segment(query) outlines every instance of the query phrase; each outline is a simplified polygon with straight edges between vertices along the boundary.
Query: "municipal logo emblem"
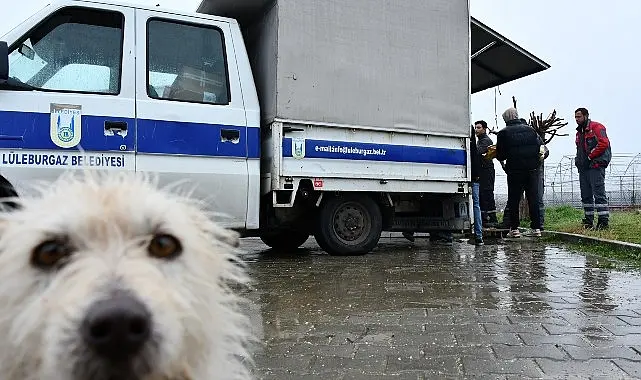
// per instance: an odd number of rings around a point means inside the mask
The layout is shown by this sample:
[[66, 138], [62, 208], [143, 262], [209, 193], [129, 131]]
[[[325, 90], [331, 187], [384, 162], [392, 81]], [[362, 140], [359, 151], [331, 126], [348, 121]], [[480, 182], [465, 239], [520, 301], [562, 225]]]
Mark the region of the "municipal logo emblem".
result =
[[293, 138], [292, 141], [292, 156], [297, 159], [301, 159], [305, 157], [305, 139], [303, 138]]
[[71, 148], [77, 146], [81, 140], [81, 118], [82, 114], [80, 105], [57, 104], [50, 104], [50, 136], [53, 143], [62, 148]]

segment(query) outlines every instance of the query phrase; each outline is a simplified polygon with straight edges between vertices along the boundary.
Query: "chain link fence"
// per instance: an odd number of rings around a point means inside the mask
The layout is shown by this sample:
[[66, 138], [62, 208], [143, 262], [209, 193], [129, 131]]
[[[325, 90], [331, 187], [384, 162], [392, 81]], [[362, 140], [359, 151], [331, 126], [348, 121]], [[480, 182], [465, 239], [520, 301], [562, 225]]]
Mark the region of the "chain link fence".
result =
[[[641, 208], [641, 153], [635, 154], [623, 154], [613, 155], [612, 161], [606, 171], [606, 192], [608, 196], [610, 207], [616, 209]], [[568, 205], [578, 208], [582, 206], [580, 191], [578, 173], [574, 163], [574, 155], [564, 156], [558, 163], [546, 163], [545, 168], [545, 185], [544, 202], [547, 207], [554, 206]], [[499, 168], [496, 172], [496, 179], [495, 196], [497, 208], [504, 209], [507, 202], [507, 193], [506, 176]]]

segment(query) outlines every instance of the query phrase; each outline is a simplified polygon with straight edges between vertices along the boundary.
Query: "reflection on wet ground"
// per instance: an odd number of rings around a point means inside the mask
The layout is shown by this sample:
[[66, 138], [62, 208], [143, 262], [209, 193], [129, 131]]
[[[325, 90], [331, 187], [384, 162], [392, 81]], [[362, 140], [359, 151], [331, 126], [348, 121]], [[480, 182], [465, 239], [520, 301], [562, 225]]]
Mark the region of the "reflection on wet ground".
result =
[[331, 257], [324, 254], [311, 237], [303, 249], [294, 252], [272, 253], [257, 239], [247, 239], [243, 242], [254, 283], [248, 295], [253, 302], [257, 332], [265, 343], [256, 355], [257, 376], [266, 379], [407, 379], [472, 377], [493, 378], [559, 377], [590, 378], [641, 378], [641, 273], [630, 268], [613, 269], [604, 259], [578, 254], [559, 247], [526, 240], [476, 247], [460, 242], [451, 247], [438, 246], [419, 240], [413, 245], [402, 239], [384, 238], [374, 254], [358, 257]]

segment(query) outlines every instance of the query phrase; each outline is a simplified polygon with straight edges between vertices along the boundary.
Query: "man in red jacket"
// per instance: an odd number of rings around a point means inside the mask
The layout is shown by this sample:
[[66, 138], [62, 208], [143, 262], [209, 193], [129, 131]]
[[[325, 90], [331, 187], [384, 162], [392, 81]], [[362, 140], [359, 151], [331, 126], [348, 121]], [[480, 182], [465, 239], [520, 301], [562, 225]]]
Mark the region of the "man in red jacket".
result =
[[593, 229], [594, 218], [595, 212], [598, 218], [596, 229], [607, 229], [609, 220], [609, 209], [605, 186], [605, 170], [611, 161], [611, 148], [605, 126], [598, 122], [590, 120], [588, 110], [584, 108], [578, 108], [575, 112], [575, 120], [577, 124], [576, 143], [577, 151], [575, 159], [575, 164], [579, 172], [580, 188], [584, 214], [583, 224], [585, 228]]

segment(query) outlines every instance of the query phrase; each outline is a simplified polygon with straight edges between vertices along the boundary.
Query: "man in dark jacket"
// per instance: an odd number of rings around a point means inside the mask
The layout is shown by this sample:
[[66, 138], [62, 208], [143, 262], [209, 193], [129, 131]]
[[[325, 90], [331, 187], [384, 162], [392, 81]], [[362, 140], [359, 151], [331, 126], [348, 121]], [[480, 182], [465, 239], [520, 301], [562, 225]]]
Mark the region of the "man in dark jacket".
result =
[[578, 108], [575, 112], [575, 120], [577, 124], [577, 130], [575, 142], [577, 150], [575, 164], [579, 173], [580, 189], [584, 212], [583, 224], [585, 228], [593, 228], [595, 211], [598, 217], [596, 229], [607, 229], [609, 222], [609, 209], [605, 186], [605, 170], [611, 161], [611, 148], [604, 124], [589, 120], [589, 114], [587, 108]]
[[[481, 159], [479, 177], [480, 175], [480, 203], [483, 225], [487, 227], [496, 227], [498, 223], [496, 215], [496, 209], [494, 193], [495, 181], [495, 170], [493, 160]], [[488, 135], [487, 122], [480, 120], [475, 122], [474, 130], [475, 134], [478, 139], [477, 146], [478, 150], [481, 155], [487, 153], [489, 146], [493, 145], [493, 141]]]
[[520, 237], [519, 226], [519, 204], [521, 196], [525, 190], [532, 224], [532, 236], [541, 236], [541, 230], [538, 202], [539, 167], [541, 163], [540, 150], [543, 143], [537, 132], [522, 119], [519, 119], [517, 109], [509, 108], [502, 115], [507, 126], [497, 133], [496, 156], [497, 160], [506, 161], [505, 170], [507, 174], [509, 219], [510, 223], [510, 231], [507, 236], [514, 238]]

